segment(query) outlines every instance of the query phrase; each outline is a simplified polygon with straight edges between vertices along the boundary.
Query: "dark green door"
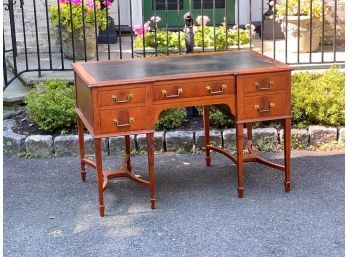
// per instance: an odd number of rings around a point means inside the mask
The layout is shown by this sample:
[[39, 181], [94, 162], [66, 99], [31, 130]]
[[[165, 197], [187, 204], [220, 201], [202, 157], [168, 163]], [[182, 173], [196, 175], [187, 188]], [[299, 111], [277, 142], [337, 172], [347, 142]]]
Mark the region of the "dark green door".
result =
[[[144, 0], [144, 17], [145, 21], [149, 20], [154, 15], [161, 17], [161, 21], [158, 25], [163, 27], [166, 26], [166, 17], [168, 17], [168, 25], [170, 27], [179, 25], [184, 26], [184, 20], [183, 18], [184, 14], [190, 10], [190, 4], [194, 18], [201, 15], [201, 0], [167, 0], [168, 10], [169, 11], [165, 11], [166, 7], [166, 0], [156, 0], [156, 8], [155, 7], [153, 2], [155, 2], [154, 0]], [[215, 0], [215, 21], [216, 25], [220, 24], [223, 22], [225, 15], [227, 17], [228, 24], [234, 24], [235, 0]], [[213, 17], [214, 13], [213, 6], [213, 0], [203, 0], [203, 8], [204, 6], [203, 15], [209, 17], [211, 21], [207, 25], [213, 25]]]

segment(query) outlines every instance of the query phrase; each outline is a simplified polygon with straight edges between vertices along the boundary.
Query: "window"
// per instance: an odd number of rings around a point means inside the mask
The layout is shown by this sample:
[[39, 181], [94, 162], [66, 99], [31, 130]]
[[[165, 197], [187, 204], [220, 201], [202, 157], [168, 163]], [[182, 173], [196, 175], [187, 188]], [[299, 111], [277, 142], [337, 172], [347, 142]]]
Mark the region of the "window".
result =
[[[204, 9], [213, 9], [213, 2], [214, 0], [203, 0], [203, 5]], [[215, 0], [215, 4], [215, 8], [225, 8], [225, 0]], [[194, 0], [194, 9], [201, 9], [201, 0]]]
[[[183, 8], [183, 0], [167, 0], [168, 10], [177, 10], [178, 8], [178, 2], [179, 4], [179, 10], [182, 10]], [[156, 0], [156, 10], [166, 10], [166, 0]], [[153, 10], [155, 9], [154, 6], [154, 1], [152, 1], [153, 5]]]

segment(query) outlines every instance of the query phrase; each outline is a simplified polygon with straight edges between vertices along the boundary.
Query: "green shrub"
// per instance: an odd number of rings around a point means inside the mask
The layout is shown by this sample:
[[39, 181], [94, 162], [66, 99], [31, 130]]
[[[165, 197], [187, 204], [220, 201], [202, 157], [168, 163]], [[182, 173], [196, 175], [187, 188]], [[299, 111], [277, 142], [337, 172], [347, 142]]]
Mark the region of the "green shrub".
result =
[[335, 126], [343, 126], [345, 121], [344, 104], [344, 86], [345, 82], [344, 73], [338, 70], [337, 66], [333, 66], [322, 74], [303, 72], [296, 74], [292, 77], [292, 109], [293, 119], [297, 127], [303, 128], [313, 124]]
[[187, 115], [186, 112], [187, 111], [183, 108], [180, 108], [176, 109], [168, 109], [162, 112], [161, 113], [158, 120], [157, 124], [155, 126], [156, 129], [165, 130], [170, 130], [175, 129], [182, 125]]
[[[215, 126], [218, 128], [222, 128], [233, 127], [234, 125], [234, 120], [229, 117], [226, 115], [221, 111], [215, 107], [214, 106], [210, 106], [209, 113], [209, 120], [210, 125]], [[195, 107], [197, 108], [200, 115], [202, 115], [203, 109], [202, 107]]]
[[75, 122], [76, 115], [75, 108], [75, 92], [73, 87], [69, 86], [68, 82], [57, 80], [48, 80], [45, 82], [36, 84], [32, 90], [28, 94], [25, 99], [30, 117], [41, 129], [48, 132], [52, 132], [58, 129], [71, 127]]

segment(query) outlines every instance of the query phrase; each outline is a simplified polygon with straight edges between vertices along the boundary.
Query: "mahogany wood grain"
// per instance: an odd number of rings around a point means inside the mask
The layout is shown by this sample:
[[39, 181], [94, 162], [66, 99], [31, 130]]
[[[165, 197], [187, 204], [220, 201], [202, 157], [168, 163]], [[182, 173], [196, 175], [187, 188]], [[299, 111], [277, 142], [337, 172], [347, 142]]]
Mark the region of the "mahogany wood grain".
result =
[[236, 138], [237, 158], [237, 188], [238, 196], [239, 198], [243, 198], [244, 194], [244, 181], [243, 162], [243, 153], [244, 145], [243, 128], [243, 124], [236, 124]]
[[269, 73], [253, 75], [243, 76], [241, 77], [243, 85], [243, 91], [245, 94], [249, 93], [253, 93], [257, 92], [262, 94], [278, 90], [285, 90], [287, 82], [287, 73], [283, 72], [279, 72], [281, 73]]
[[103, 193], [103, 179], [102, 160], [102, 152], [101, 139], [99, 138], [95, 138], [94, 141], [95, 152], [96, 164], [97, 182], [98, 188], [99, 208], [99, 212], [101, 217], [103, 217], [105, 212], [104, 198]]
[[[257, 162], [285, 172], [284, 184], [286, 192], [290, 191], [290, 144], [291, 122], [291, 68], [287, 65], [249, 50], [205, 54], [195, 54], [187, 56], [155, 57], [132, 60], [118, 60], [82, 63], [76, 63], [72, 65], [75, 72], [76, 93], [81, 166], [81, 175], [84, 180], [85, 164], [97, 169], [97, 175], [100, 216], [104, 215], [105, 208], [103, 196], [103, 190], [107, 187], [108, 179], [122, 177], [127, 177], [139, 184], [149, 187], [151, 208], [155, 208], [155, 184], [153, 139], [154, 135], [153, 127], [157, 121], [161, 111], [171, 108], [194, 106], [203, 106], [204, 131], [206, 150], [206, 165], [211, 166], [211, 159], [210, 152], [215, 151], [224, 155], [237, 164], [237, 185], [238, 197], [242, 198], [244, 194], [244, 181], [243, 164], [247, 162]], [[259, 157], [252, 147], [252, 122], [280, 119], [284, 120], [284, 166], [269, 161]], [[236, 138], [237, 152], [235, 156], [227, 150], [211, 146], [209, 132], [209, 105], [227, 105], [223, 108], [236, 123]], [[102, 171], [101, 138], [112, 136], [125, 136], [125, 144], [126, 156], [120, 169], [112, 171]], [[130, 134], [147, 134], [149, 181], [138, 178], [131, 172], [130, 153]], [[83, 124], [94, 138], [96, 160], [95, 164], [85, 157], [83, 137]], [[244, 147], [243, 128], [245, 124], [247, 128], [247, 139], [248, 153], [244, 153]], [[114, 70], [121, 70], [128, 67], [123, 73], [115, 73]], [[225, 60], [226, 64], [219, 61]], [[154, 67], [148, 65], [153, 63]]]
[[111, 133], [127, 131], [140, 130], [149, 128], [147, 119], [146, 115], [146, 111], [145, 107], [141, 107], [137, 108], [128, 108], [122, 109], [108, 110], [100, 111], [100, 115], [102, 118], [100, 124], [100, 133]]
[[269, 117], [274, 117], [281, 116], [286, 114], [286, 105], [284, 105], [285, 101], [285, 94], [274, 94], [272, 95], [263, 95], [248, 97], [250, 96], [244, 97], [244, 103], [249, 103], [243, 106], [243, 117], [246, 119], [262, 118]]
[[203, 117], [204, 131], [205, 141], [206, 165], [209, 166], [211, 165], [210, 148], [210, 135], [209, 130], [210, 132], [209, 123], [209, 106], [205, 105], [204, 107], [203, 105]]
[[84, 128], [83, 123], [80, 117], [78, 115], [77, 118], [78, 135], [79, 139], [79, 149], [81, 165], [81, 175], [82, 181], [85, 181], [86, 179], [86, 165], [84, 161], [83, 161], [85, 158], [85, 153], [84, 134]]
[[[127, 135], [123, 138], [125, 139], [125, 152], [127, 156], [130, 156], [131, 151], [130, 142], [130, 137], [131, 136]], [[127, 170], [130, 172], [131, 172], [131, 165], [130, 158], [127, 158], [126, 165]]]
[[145, 104], [146, 100], [146, 90], [145, 86], [141, 86], [143, 87], [126, 88], [122, 88], [115, 90], [100, 90], [98, 93], [98, 103], [99, 107], [109, 106], [116, 107], [123, 107], [133, 106], [134, 104], [141, 103]]

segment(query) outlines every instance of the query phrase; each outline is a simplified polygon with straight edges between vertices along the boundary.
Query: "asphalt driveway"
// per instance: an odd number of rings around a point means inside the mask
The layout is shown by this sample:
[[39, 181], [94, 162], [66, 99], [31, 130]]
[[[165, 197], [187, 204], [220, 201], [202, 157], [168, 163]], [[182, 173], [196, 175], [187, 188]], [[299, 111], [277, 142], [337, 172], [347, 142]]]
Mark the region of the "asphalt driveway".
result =
[[[92, 169], [87, 170], [88, 180], [84, 183], [80, 180], [78, 158], [25, 159], [4, 156], [4, 256], [11, 256], [158, 256], [258, 256], [316, 256], [344, 256], [344, 153], [292, 152], [292, 192], [284, 193], [281, 173], [257, 164], [245, 164], [245, 199], [238, 199], [236, 189], [236, 167], [222, 156], [214, 154], [212, 167], [205, 167], [204, 154], [156, 154], [157, 210], [150, 210], [148, 190], [126, 179], [114, 180], [105, 191], [106, 213], [104, 218], [99, 218], [97, 196], [96, 179]], [[146, 156], [138, 156], [133, 159], [133, 171], [146, 177]], [[104, 163], [106, 167], [111, 167], [120, 162], [120, 158], [107, 157]], [[279, 154], [272, 157], [278, 160], [282, 156]]]

